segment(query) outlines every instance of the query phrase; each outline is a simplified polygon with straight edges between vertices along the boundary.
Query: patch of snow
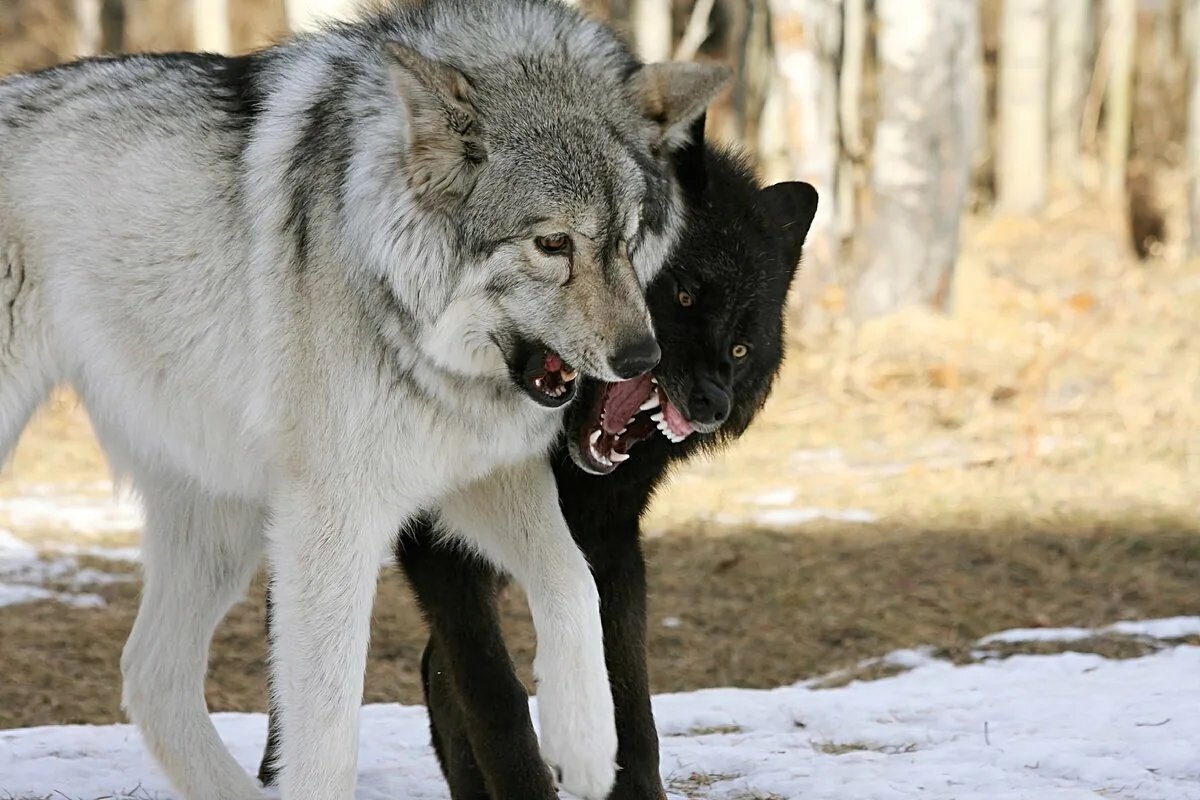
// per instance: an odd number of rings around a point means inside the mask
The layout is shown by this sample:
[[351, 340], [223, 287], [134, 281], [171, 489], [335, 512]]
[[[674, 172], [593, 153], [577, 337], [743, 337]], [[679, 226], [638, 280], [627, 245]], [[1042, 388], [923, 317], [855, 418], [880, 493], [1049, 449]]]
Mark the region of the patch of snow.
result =
[[1102, 629], [1108, 632], [1132, 636], [1142, 636], [1160, 639], [1173, 639], [1196, 635], [1200, 635], [1200, 617], [1175, 617], [1163, 619], [1142, 621], [1122, 621]]
[[9, 530], [0, 528], [0, 565], [7, 561], [28, 560], [37, 558], [37, 552], [34, 546], [18, 538]]
[[42, 587], [22, 584], [11, 584], [0, 582], [0, 607], [40, 601], [53, 598], [55, 593]]
[[97, 608], [106, 606], [106, 600], [98, 595], [87, 593], [82, 594], [63, 592], [55, 592], [36, 585], [0, 583], [0, 607], [22, 604], [47, 600], [55, 600], [66, 605], [83, 608]]
[[1200, 634], [1200, 617], [1175, 617], [1163, 619], [1144, 621], [1122, 621], [1104, 627], [1089, 629], [1075, 627], [1057, 628], [1023, 628], [1007, 630], [987, 636], [979, 640], [978, 644], [1038, 642], [1071, 642], [1111, 634], [1159, 639], [1176, 639]]
[[[813, 800], [909, 800], [1014, 800], [1021, 798], [1060, 800], [1195, 800], [1200, 781], [1195, 742], [1200, 741], [1200, 717], [1185, 710], [1200, 707], [1200, 647], [1176, 646], [1133, 660], [1110, 660], [1091, 654], [1021, 656], [958, 667], [913, 651], [895, 658], [917, 664], [912, 670], [896, 677], [821, 690], [803, 684], [774, 690], [715, 689], [654, 698], [662, 740], [662, 772], [673, 799], [731, 800], [750, 796]], [[174, 797], [131, 726], [55, 727], [0, 731], [0, 795], [96, 798], [142, 786], [140, 795]], [[374, 704], [363, 709], [358, 799], [446, 800], [448, 794], [429, 745], [424, 708]], [[265, 738], [265, 718], [257, 714], [218, 714], [213, 718], [219, 731], [245, 769], [255, 770]], [[1162, 621], [1145, 626], [1149, 630], [1182, 630], [1183, 621]]]
[[81, 568], [73, 556], [61, 556], [50, 559], [39, 558], [37, 549], [6, 531], [0, 529], [0, 607], [47, 600], [55, 600], [74, 607], [93, 608], [106, 606], [105, 600], [99, 595], [74, 591], [55, 591], [45, 588], [46, 583], [68, 584], [75, 590], [90, 586], [132, 581], [135, 576], [124, 574], [113, 574], [90, 568]]
[[1002, 643], [1011, 644], [1033, 642], [1067, 642], [1083, 640], [1096, 636], [1094, 629], [1072, 628], [1025, 628], [1011, 629], [986, 636], [977, 642], [981, 645], [986, 645]]
[[56, 530], [92, 535], [139, 531], [144, 526], [141, 506], [131, 496], [114, 492], [111, 497], [56, 493], [42, 490], [37, 487], [21, 487], [21, 496], [0, 498], [0, 517], [8, 526], [18, 529]]
[[753, 515], [754, 521], [764, 525], [783, 526], [799, 525], [819, 520], [861, 523], [867, 524], [876, 522], [878, 519], [876, 515], [868, 511], [860, 509], [830, 509], [811, 507], [769, 509]]
[[796, 490], [788, 489], [779, 489], [759, 495], [752, 500], [755, 504], [767, 506], [789, 506], [795, 501], [797, 494]]

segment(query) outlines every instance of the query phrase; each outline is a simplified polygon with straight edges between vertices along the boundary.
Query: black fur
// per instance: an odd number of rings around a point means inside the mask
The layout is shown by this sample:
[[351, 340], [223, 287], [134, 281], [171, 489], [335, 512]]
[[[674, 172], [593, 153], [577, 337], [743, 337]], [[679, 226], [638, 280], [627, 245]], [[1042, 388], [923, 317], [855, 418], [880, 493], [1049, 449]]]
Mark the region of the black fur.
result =
[[[591, 476], [575, 465], [562, 441], [553, 456], [563, 511], [573, 534], [592, 567], [601, 599], [605, 648], [617, 717], [620, 771], [611, 797], [620, 800], [664, 798], [645, 656], [646, 581], [638, 521], [673, 462], [687, 459], [700, 449], [718, 447], [742, 434], [764, 403], [782, 361], [784, 303], [816, 205], [816, 192], [806, 184], [792, 183], [761, 190], [747, 165], [737, 155], [695, 146], [678, 155], [675, 166], [690, 196], [688, 225], [668, 268], [650, 290], [650, 305], [663, 354], [655, 375], [675, 404], [686, 411], [700, 384], [728, 393], [729, 417], [714, 434], [695, 433], [678, 445], [657, 434], [631, 448], [632, 457], [609, 476]], [[432, 632], [421, 664], [434, 746], [455, 800], [550, 800], [558, 795], [540, 754], [528, 712], [526, 690], [517, 677], [502, 639], [494, 598], [504, 582], [491, 567], [439, 542], [428, 520], [398, 538], [397, 556], [415, 591]], [[590, 384], [569, 413], [566, 436], [576, 435], [589, 416], [600, 387]], [[272, 713], [270, 738], [259, 776], [266, 785], [272, 783], [279, 732]], [[740, 360], [730, 355], [734, 343], [747, 345], [749, 354]], [[696, 302], [682, 307], [676, 297], [684, 286]]]

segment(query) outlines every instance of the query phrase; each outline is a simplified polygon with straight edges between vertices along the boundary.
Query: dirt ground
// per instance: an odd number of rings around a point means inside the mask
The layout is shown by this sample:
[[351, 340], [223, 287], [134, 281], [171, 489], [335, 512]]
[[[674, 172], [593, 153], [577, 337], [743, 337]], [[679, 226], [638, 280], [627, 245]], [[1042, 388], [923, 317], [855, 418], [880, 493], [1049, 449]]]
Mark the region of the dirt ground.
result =
[[[1092, 205], [1066, 200], [1055, 203], [1041, 220], [976, 218], [967, 221], [952, 316], [915, 311], [863, 326], [793, 327], [788, 363], [765, 412], [742, 442], [722, 457], [681, 470], [646, 519], [651, 591], [649, 652], [655, 692], [721, 685], [769, 687], [845, 668], [898, 647], [928, 646], [964, 654], [978, 637], [1008, 627], [1097, 625], [1128, 619], [1200, 613], [1200, 265], [1179, 256], [1180, 212], [1169, 218], [1168, 245], [1160, 258], [1142, 264], [1131, 258], [1121, 217]], [[0, 727], [119, 721], [119, 653], [136, 611], [137, 584], [126, 581], [87, 588], [108, 601], [102, 608], [76, 608], [50, 601], [0, 606]], [[36, 421], [0, 478], [0, 527], [39, 547], [136, 545], [136, 530], [93, 532], [20, 514], [7, 501], [111, 494], [106, 467], [75, 399], [62, 393]], [[401, 577], [391, 571], [381, 584], [365, 699], [418, 702], [418, 662], [425, 634]], [[262, 597], [258, 586], [219, 629], [213, 649], [208, 699], [215, 710], [260, 710], [264, 707]], [[69, 0], [0, 1], [0, 74], [52, 64], [72, 52]], [[161, 0], [130, 0], [129, 47], [179, 48], [190, 42], [185, 20]], [[283, 29], [281, 0], [236, 3], [235, 44], [242, 50], [267, 42]], [[533, 642], [528, 616], [516, 594], [506, 599], [505, 617], [515, 658], [527, 677]], [[845, 298], [835, 289], [796, 301], [837, 313]], [[1179, 183], [1163, 179], [1161, 203], [1168, 209], [1186, 208]], [[135, 569], [127, 564], [95, 561], [104, 572]]]
[[[916, 312], [856, 329], [845, 326], [793, 333], [788, 363], [766, 412], [743, 441], [721, 458], [682, 470], [646, 521], [652, 593], [649, 650], [655, 692], [721, 685], [767, 687], [829, 672], [898, 647], [926, 645], [964, 653], [977, 637], [1011, 626], [1096, 625], [1123, 619], [1200, 613], [1200, 292], [1200, 267], [1173, 254], [1143, 265], [1126, 256], [1120, 224], [1098, 209], [1059, 204], [1045, 221], [971, 220], [957, 288], [957, 310], [950, 318]], [[51, 601], [0, 607], [0, 727], [120, 720], [118, 656], [136, 610], [136, 583], [117, 583], [90, 588], [109, 602], [102, 608], [71, 608]], [[77, 403], [65, 393], [36, 421], [0, 481], [0, 501], [105, 479], [106, 471]], [[382, 583], [367, 683], [367, 700], [417, 702], [422, 625], [400, 577], [389, 572]], [[209, 697], [214, 710], [264, 708], [261, 589], [223, 623], [214, 645]], [[534, 647], [529, 621], [518, 596], [507, 599], [505, 616], [516, 661], [526, 670]], [[70, 542], [72, 531], [42, 529], [0, 513], [0, 525], [39, 545]], [[112, 534], [106, 544], [134, 544], [129, 534]], [[835, 307], [841, 299], [832, 292], [816, 301]]]

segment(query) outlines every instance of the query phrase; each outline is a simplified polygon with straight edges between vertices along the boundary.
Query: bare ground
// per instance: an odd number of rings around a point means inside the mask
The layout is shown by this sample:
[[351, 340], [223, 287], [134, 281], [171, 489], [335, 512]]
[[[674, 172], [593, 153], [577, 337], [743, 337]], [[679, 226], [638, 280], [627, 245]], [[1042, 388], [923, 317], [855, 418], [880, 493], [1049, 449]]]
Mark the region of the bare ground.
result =
[[[1142, 264], [1127, 256], [1120, 221], [1100, 210], [1063, 203], [1044, 220], [971, 220], [957, 288], [957, 311], [951, 318], [916, 312], [855, 329], [845, 326], [793, 334], [788, 364], [762, 420], [723, 458], [684, 470], [654, 507], [647, 525], [652, 588], [650, 658], [656, 692], [722, 685], [764, 687], [830, 672], [898, 647], [925, 645], [965, 654], [977, 637], [1009, 626], [1096, 625], [1123, 619], [1200, 613], [1200, 315], [1200, 266], [1173, 255]], [[135, 613], [136, 584], [113, 584], [93, 589], [110, 601], [104, 609], [76, 609], [48, 602], [0, 608], [0, 727], [119, 720], [118, 655]], [[62, 394], [33, 426], [0, 483], [0, 498], [26, 495], [38, 486], [103, 480], [105, 467], [75, 400]], [[417, 669], [423, 638], [420, 620], [399, 575], [388, 574], [382, 584], [367, 684], [367, 700], [419, 701]], [[262, 709], [264, 700], [261, 592], [258, 588], [222, 625], [214, 646], [209, 698], [214, 709]], [[528, 665], [534, 641], [520, 597], [510, 597], [505, 614], [517, 663]], [[807, 509], [862, 510], [874, 522], [793, 521]], [[71, 533], [24, 527], [0, 517], [23, 538], [48, 543]], [[814, 301], [836, 309], [841, 297], [832, 290]], [[1128, 644], [1101, 643], [1112, 656], [1128, 651]]]

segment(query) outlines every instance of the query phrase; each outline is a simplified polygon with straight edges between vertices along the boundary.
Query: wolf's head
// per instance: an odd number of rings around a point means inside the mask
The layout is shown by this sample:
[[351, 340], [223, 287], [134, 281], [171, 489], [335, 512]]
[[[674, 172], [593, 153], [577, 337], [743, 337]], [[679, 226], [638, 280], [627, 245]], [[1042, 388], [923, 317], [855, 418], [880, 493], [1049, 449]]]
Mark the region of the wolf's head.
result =
[[[406, 114], [406, 155], [400, 168], [415, 207], [451, 230], [457, 273], [434, 306], [438, 309], [420, 340], [424, 353], [445, 368], [466, 375], [508, 375], [539, 404], [557, 408], [574, 397], [577, 372], [604, 380], [621, 380], [645, 373], [659, 361], [659, 349], [644, 298], [645, 287], [659, 270], [681, 224], [679, 192], [670, 160], [688, 139], [689, 127], [721, 88], [730, 73], [723, 67], [688, 64], [638, 65], [602, 26], [570, 17], [571, 26], [550, 34], [583, 39], [549, 47], [543, 41], [499, 55], [482, 67], [454, 49], [447, 54], [417, 36], [415, 44], [391, 42], [384, 48], [388, 77]], [[434, 296], [422, 283], [429, 277], [415, 274], [400, 277], [401, 294]], [[553, 4], [525, 3], [540, 14]]]
[[808, 183], [783, 183], [760, 189], [748, 167], [739, 157], [697, 145], [688, 147], [679, 157], [679, 173], [692, 192], [687, 226], [670, 263], [649, 291], [649, 302], [662, 352], [661, 362], [651, 373], [626, 381], [589, 385], [586, 399], [573, 409], [568, 423], [568, 442], [574, 461], [587, 471], [599, 474], [609, 473], [629, 457], [632, 446], [671, 448], [670, 456], [686, 456], [693, 448], [741, 435], [765, 401], [783, 358], [783, 315], [785, 302], [817, 204], [817, 193]]

